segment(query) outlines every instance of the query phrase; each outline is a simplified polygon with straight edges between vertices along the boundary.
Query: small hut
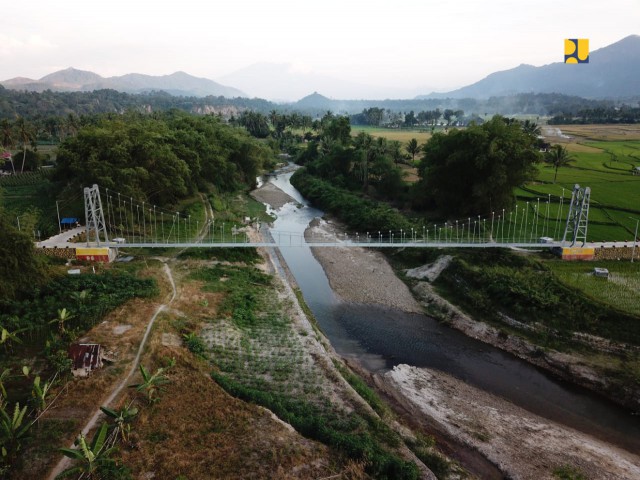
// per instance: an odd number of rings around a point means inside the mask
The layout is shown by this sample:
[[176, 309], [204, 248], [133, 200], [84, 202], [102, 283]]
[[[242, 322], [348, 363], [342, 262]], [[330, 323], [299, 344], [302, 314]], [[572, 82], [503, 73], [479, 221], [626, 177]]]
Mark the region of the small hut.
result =
[[95, 369], [103, 367], [103, 355], [101, 347], [99, 344], [72, 344], [69, 348], [68, 355], [72, 362], [72, 375], [75, 377], [86, 377]]

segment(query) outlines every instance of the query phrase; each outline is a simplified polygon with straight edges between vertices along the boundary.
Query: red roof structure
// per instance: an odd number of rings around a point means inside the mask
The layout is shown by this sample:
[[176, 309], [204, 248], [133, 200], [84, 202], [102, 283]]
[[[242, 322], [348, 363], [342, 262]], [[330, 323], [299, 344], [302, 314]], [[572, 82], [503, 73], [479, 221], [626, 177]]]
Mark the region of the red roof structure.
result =
[[87, 376], [91, 370], [102, 367], [102, 359], [101, 346], [98, 344], [74, 344], [69, 347], [68, 355], [72, 362], [72, 372], [75, 375]]

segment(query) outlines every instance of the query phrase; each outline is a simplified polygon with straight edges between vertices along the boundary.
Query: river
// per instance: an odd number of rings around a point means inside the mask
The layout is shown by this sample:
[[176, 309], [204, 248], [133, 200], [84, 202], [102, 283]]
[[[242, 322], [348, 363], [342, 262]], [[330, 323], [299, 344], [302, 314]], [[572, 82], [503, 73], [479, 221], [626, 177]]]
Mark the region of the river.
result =
[[[584, 432], [635, 453], [640, 452], [640, 417], [583, 388], [571, 385], [555, 378], [546, 372], [510, 354], [471, 338], [424, 315], [412, 314], [389, 308], [343, 302], [336, 297], [321, 266], [306, 245], [280, 248], [281, 253], [298, 284], [306, 301], [335, 350], [343, 356], [356, 358], [366, 368], [374, 372], [386, 371], [399, 364], [433, 368], [454, 376], [474, 386], [501, 397], [533, 413]], [[273, 230], [290, 232], [301, 235], [313, 219], [322, 216], [323, 212], [312, 207], [289, 182], [292, 172], [265, 179], [292, 196], [301, 205], [287, 204], [278, 211]]]

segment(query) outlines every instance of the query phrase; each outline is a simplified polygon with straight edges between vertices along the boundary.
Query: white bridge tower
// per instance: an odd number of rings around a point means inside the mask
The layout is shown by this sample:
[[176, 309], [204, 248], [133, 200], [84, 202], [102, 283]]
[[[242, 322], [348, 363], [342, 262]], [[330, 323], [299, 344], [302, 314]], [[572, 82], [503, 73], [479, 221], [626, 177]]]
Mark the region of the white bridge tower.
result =
[[91, 188], [85, 186], [84, 191], [85, 217], [86, 223], [86, 235], [87, 247], [92, 240], [92, 234], [98, 247], [100, 245], [102, 233], [105, 243], [109, 242], [103, 210], [98, 185], [94, 184]]
[[574, 187], [565, 229], [562, 241], [563, 246], [567, 240], [571, 241], [569, 246], [572, 247], [581, 242], [580, 246], [584, 246], [587, 238], [589, 205], [590, 201], [590, 187], [581, 187], [577, 183]]

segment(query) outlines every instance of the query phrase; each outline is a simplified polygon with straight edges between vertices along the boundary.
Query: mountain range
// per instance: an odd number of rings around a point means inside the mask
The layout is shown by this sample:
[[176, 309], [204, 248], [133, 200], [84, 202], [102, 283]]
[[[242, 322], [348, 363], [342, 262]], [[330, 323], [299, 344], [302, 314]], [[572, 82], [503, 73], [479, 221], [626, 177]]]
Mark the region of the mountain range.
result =
[[557, 93], [578, 96], [589, 99], [626, 98], [640, 95], [640, 35], [631, 35], [613, 44], [590, 53], [589, 64], [567, 64], [559, 62], [537, 67], [524, 64], [509, 70], [496, 72], [473, 84], [447, 93], [434, 93], [416, 98], [474, 98], [479, 99], [523, 93]]
[[[154, 90], [180, 96], [258, 97], [286, 101], [301, 97], [315, 90], [331, 97], [359, 99], [368, 98], [385, 98], [384, 88], [345, 82], [335, 78], [306, 71], [288, 64], [258, 63], [222, 77], [222, 83], [236, 87], [227, 86], [209, 79], [195, 77], [183, 72], [176, 72], [170, 75], [156, 76], [134, 73], [106, 78], [92, 72], [70, 68], [47, 75], [38, 80], [20, 77], [0, 82], [6, 88], [16, 90], [43, 91], [48, 89], [56, 91], [90, 91], [100, 89], [110, 89], [130, 93], [142, 93]], [[592, 99], [620, 99], [640, 96], [640, 35], [631, 35], [611, 45], [591, 52], [589, 64], [566, 64], [559, 62], [537, 67], [524, 64], [509, 70], [496, 72], [477, 82], [454, 91], [415, 96], [416, 92], [404, 91], [405, 98], [428, 99], [461, 98], [480, 99], [526, 93], [556, 93]], [[303, 102], [327, 105], [330, 99], [312, 96]], [[394, 89], [397, 94], [402, 90]]]
[[142, 93], [154, 90], [159, 91], [161, 90], [173, 95], [204, 97], [210, 95], [214, 96], [235, 97], [248, 97], [245, 93], [237, 89], [223, 85], [208, 79], [195, 77], [183, 72], [176, 72], [170, 75], [154, 76], [135, 73], [111, 77], [103, 77], [95, 73], [72, 68], [68, 68], [45, 76], [38, 80], [19, 77], [0, 82], [0, 84], [6, 88], [17, 90], [40, 91], [48, 90], [59, 91], [90, 91], [102, 89], [111, 89], [128, 93]]

